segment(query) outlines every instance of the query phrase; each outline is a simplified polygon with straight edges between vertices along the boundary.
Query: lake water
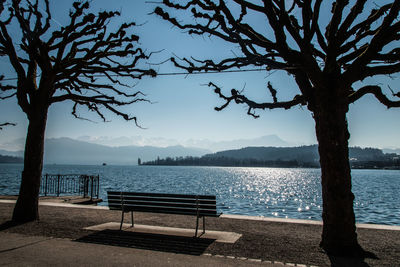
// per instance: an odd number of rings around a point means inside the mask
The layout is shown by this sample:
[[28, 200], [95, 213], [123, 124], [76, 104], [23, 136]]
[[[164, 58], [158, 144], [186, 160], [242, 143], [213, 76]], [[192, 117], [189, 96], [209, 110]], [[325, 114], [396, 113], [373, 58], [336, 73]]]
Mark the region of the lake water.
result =
[[[72, 165], [46, 165], [42, 173], [59, 174], [100, 174], [100, 198], [106, 201], [106, 190], [113, 190], [192, 194], [211, 194], [217, 196], [217, 206], [220, 212], [227, 214], [234, 214], [286, 218], [321, 220], [322, 204], [320, 178], [320, 169], [272, 168], [203, 167], [149, 166], [94, 166]], [[395, 225], [400, 225], [400, 170], [352, 170], [353, 191], [355, 195], [354, 207], [357, 223], [369, 223]], [[0, 164], [0, 195], [18, 194], [22, 164]], [[104, 201], [101, 205], [108, 205]]]

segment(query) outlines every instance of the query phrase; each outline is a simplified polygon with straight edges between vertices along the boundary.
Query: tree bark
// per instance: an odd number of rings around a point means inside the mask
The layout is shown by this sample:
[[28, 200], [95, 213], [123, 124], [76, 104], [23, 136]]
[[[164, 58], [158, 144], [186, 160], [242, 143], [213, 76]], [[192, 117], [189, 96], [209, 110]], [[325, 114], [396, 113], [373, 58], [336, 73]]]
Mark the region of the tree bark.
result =
[[345, 255], [359, 255], [362, 250], [358, 243], [355, 222], [355, 217], [353, 207], [354, 196], [351, 190], [352, 186], [351, 181], [351, 173], [349, 159], [348, 140], [350, 136], [347, 123], [346, 115], [348, 111], [348, 105], [343, 99], [337, 98], [330, 96], [322, 96], [314, 113], [314, 117], [316, 124], [316, 133], [319, 145], [323, 206], [323, 210], [322, 214], [323, 224], [322, 240], [320, 245], [328, 254]]
[[18, 199], [14, 208], [12, 220], [16, 222], [27, 222], [37, 220], [39, 220], [39, 216], [38, 205], [41, 177], [43, 166], [44, 144], [48, 107], [36, 108], [32, 113], [28, 115], [29, 122], [25, 146], [24, 161], [24, 169], [22, 174], [20, 190]]

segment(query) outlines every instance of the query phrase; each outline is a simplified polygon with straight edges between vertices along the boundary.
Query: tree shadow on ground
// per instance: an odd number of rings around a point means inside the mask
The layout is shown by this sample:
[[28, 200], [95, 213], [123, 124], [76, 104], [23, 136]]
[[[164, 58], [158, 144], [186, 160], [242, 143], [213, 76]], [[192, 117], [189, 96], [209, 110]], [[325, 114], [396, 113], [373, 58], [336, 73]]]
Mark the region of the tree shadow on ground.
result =
[[379, 260], [379, 259], [374, 253], [363, 250], [361, 254], [362, 255], [345, 257], [341, 256], [337, 256], [332, 254], [328, 254], [329, 259], [332, 267], [368, 267], [371, 265], [368, 265], [365, 261], [366, 258], [375, 259]]
[[130, 232], [115, 230], [104, 230], [76, 239], [75, 241], [79, 242], [100, 244], [133, 248], [169, 252], [182, 254], [199, 255], [203, 254], [210, 244], [214, 242], [216, 239], [211, 239], [188, 237], [165, 235], [146, 233]]
[[16, 222], [12, 221], [7, 221], [1, 224], [0, 225], [0, 231], [2, 231], [18, 226], [22, 224], [25, 224], [23, 223]]

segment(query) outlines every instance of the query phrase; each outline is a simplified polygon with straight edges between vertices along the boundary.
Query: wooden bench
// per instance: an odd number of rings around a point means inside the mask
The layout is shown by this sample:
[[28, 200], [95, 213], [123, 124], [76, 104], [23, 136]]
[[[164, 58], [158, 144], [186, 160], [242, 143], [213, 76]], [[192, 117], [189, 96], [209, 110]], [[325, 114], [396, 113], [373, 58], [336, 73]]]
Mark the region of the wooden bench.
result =
[[217, 213], [216, 202], [216, 196], [204, 195], [194, 195], [172, 194], [150, 193], [127, 192], [111, 191], [107, 191], [109, 210], [122, 210], [122, 215], [120, 229], [121, 231], [124, 218], [124, 213], [131, 212], [132, 227], [134, 227], [133, 211], [143, 212], [160, 213], [186, 215], [191, 215], [196, 216], [196, 224], [195, 237], [197, 237], [199, 222], [199, 218], [203, 217], [203, 235], [205, 232], [205, 217], [218, 217], [221, 215]]

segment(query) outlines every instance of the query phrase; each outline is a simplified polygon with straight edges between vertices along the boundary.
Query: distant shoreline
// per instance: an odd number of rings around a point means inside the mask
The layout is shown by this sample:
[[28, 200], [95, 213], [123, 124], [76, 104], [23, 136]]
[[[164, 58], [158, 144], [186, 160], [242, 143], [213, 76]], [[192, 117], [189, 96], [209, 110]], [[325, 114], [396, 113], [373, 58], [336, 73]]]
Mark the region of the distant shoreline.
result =
[[[126, 164], [108, 164], [105, 166], [101, 163], [97, 164], [90, 164], [68, 163], [44, 163], [45, 166], [59, 165], [72, 166], [70, 165], [85, 166], [97, 166], [102, 167], [113, 166], [158, 166], [189, 167], [218, 167], [241, 168], [284, 168], [307, 169], [320, 169], [319, 166], [312, 167], [300, 166], [247, 166], [215, 165], [177, 165], [147, 164], [143, 164], [139, 165], [135, 164], [130, 165]], [[389, 166], [381, 167], [375, 166], [377, 167], [351, 167], [352, 170], [400, 170], [400, 166]], [[23, 162], [0, 162], [1, 164], [23, 165]]]
[[[320, 167], [314, 166], [316, 167], [296, 166], [244, 166], [224, 165], [172, 165], [152, 164], [144, 164], [135, 166], [163, 166], [184, 167], [224, 167], [251, 168], [288, 168], [307, 169], [320, 169]], [[400, 166], [388, 166], [384, 167], [375, 167], [377, 168], [369, 167], [351, 167], [352, 170], [400, 170]]]
[[0, 155], [0, 163], [23, 163], [23, 158], [19, 157], [4, 155]]

